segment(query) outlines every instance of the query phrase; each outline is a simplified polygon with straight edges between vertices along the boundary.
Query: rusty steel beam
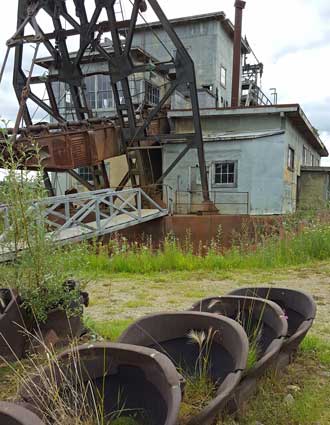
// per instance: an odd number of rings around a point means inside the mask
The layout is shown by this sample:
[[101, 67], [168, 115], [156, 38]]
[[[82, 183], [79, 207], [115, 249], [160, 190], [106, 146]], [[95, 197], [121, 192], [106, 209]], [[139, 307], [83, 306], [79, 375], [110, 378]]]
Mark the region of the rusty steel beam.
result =
[[[152, 138], [159, 142], [163, 137], [160, 125], [157, 133], [154, 128], [154, 121], [158, 119], [171, 95], [181, 84], [189, 88], [193, 114], [193, 133], [181, 136], [187, 144], [185, 150], [196, 149], [199, 162], [204, 201], [210, 203], [208, 185], [194, 64], [188, 52], [161, 8], [157, 0], [132, 0], [131, 15], [128, 20], [123, 17], [118, 18], [115, 9], [116, 0], [96, 0], [92, 14], [88, 14], [84, 0], [18, 0], [17, 26], [15, 34], [7, 43], [8, 48], [15, 48], [15, 58], [13, 82], [17, 98], [21, 100], [23, 92], [25, 96], [15, 128], [18, 138], [19, 147], [26, 146], [31, 142], [31, 134], [41, 147], [44, 164], [47, 170], [72, 170], [80, 166], [89, 166], [94, 170], [95, 184], [109, 186], [103, 161], [120, 153], [126, 154], [129, 170], [129, 176], [133, 185], [138, 185], [142, 182], [155, 183], [149, 151], [140, 149], [141, 145]], [[147, 10], [147, 6], [151, 8], [158, 18], [162, 27], [176, 50], [175, 56], [165, 63], [146, 64], [141, 67], [132, 61], [132, 43], [139, 15]], [[83, 65], [93, 64], [96, 52], [99, 61], [103, 60], [108, 66], [108, 70], [92, 73], [107, 75], [113, 90], [117, 114], [117, 126], [120, 132], [110, 123], [94, 122], [94, 113], [86, 95], [85, 75], [83, 71]], [[169, 88], [157, 106], [145, 110], [143, 115], [136, 111], [129, 84], [129, 78], [137, 73], [151, 71], [167, 76]], [[43, 45], [51, 55], [51, 66], [54, 71], [53, 75], [26, 75], [23, 68], [24, 58], [27, 43]], [[61, 116], [61, 104], [54, 92], [53, 83], [65, 84], [71, 97], [73, 120], [77, 123], [68, 123], [65, 116]], [[27, 100], [31, 100], [53, 118], [58, 124], [32, 126], [32, 114], [29, 110]], [[32, 84], [44, 84], [49, 101], [42, 100], [30, 89]], [[113, 51], [109, 52], [101, 43], [101, 36], [108, 32], [111, 36]], [[79, 36], [79, 48], [77, 52], [69, 52], [68, 41], [71, 36]], [[47, 13], [50, 18], [54, 29], [45, 28], [39, 18], [40, 11]], [[75, 6], [75, 17], [68, 13], [69, 1]], [[168, 168], [172, 170], [184, 155], [179, 155]], [[28, 24], [32, 27], [36, 34], [26, 34]], [[131, 151], [136, 148], [136, 160], [132, 160]], [[22, 118], [25, 125], [21, 129], [17, 124]], [[104, 14], [108, 17], [106, 22], [99, 21]], [[68, 30], [62, 21], [68, 22], [70, 26]], [[169, 173], [167, 169], [160, 180]]]

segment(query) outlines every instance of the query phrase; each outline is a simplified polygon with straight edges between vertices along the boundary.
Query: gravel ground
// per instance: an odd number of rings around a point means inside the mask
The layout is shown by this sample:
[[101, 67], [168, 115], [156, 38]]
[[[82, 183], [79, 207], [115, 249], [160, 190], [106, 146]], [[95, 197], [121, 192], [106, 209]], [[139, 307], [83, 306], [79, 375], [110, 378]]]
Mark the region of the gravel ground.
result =
[[325, 338], [330, 338], [330, 263], [322, 263], [312, 267], [287, 270], [280, 270], [269, 272], [253, 272], [227, 273], [223, 275], [219, 273], [167, 273], [148, 276], [135, 275], [100, 279], [89, 283], [86, 289], [90, 292], [91, 304], [85, 313], [94, 320], [105, 322], [113, 320], [128, 319], [135, 319], [155, 312], [181, 310], [189, 308], [192, 304], [200, 299], [208, 296], [223, 295], [235, 287], [247, 285], [275, 285], [279, 287], [298, 289], [311, 293], [315, 299], [318, 307], [317, 317], [312, 331]]

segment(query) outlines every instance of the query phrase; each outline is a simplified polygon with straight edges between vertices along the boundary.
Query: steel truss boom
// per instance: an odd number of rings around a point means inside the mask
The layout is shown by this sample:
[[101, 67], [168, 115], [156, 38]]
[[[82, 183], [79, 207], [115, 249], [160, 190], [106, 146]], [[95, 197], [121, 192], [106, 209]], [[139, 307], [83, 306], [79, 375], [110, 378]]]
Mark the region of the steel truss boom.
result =
[[[181, 86], [187, 87], [190, 95], [193, 117], [193, 133], [187, 135], [185, 152], [192, 148], [197, 150], [200, 169], [204, 201], [209, 202], [208, 180], [207, 176], [197, 90], [194, 64], [189, 54], [156, 0], [132, 0], [131, 17], [127, 20], [119, 18], [115, 10], [116, 0], [94, 0], [93, 11], [89, 14], [84, 0], [18, 0], [17, 29], [13, 37], [7, 42], [8, 48], [15, 48], [15, 59], [13, 83], [17, 98], [21, 101], [23, 94], [48, 114], [61, 126], [66, 126], [66, 117], [61, 114], [60, 102], [54, 91], [54, 82], [64, 83], [70, 94], [75, 120], [92, 122], [94, 115], [93, 111], [87, 100], [85, 82], [86, 72], [82, 64], [92, 63], [96, 53], [107, 65], [107, 71], [101, 73], [109, 76], [117, 111], [117, 120], [121, 133], [121, 148], [128, 158], [129, 172], [124, 181], [131, 180], [133, 185], [141, 184], [141, 175], [147, 174], [147, 159], [148, 150], [141, 149], [141, 142], [151, 139], [149, 130], [151, 124], [159, 115], [176, 89]], [[155, 63], [136, 66], [132, 58], [133, 40], [139, 15], [147, 10], [148, 6], [156, 15], [163, 29], [171, 41], [176, 52], [175, 57], [165, 63]], [[132, 97], [128, 78], [137, 73], [151, 71], [160, 72], [167, 77], [167, 89], [159, 103], [138, 116]], [[30, 43], [44, 46], [50, 55], [55, 73], [27, 76], [23, 69], [25, 46]], [[32, 126], [32, 115], [27, 101], [21, 107], [21, 116], [27, 129]], [[35, 84], [44, 84], [49, 101], [42, 100], [31, 88]], [[180, 155], [155, 181], [149, 183], [161, 183], [184, 155]], [[106, 49], [100, 40], [103, 34], [111, 34], [112, 50]], [[76, 52], [70, 52], [69, 41], [72, 36], [79, 37], [79, 47]], [[46, 13], [51, 20], [53, 28], [44, 28], [41, 12]], [[136, 162], [140, 163], [140, 180], [138, 183], [134, 170]], [[164, 134], [152, 134], [155, 141], [164, 139]], [[143, 159], [135, 162], [131, 155], [135, 147], [135, 156]], [[177, 135], [166, 134], [166, 140], [175, 139]], [[75, 8], [75, 17], [69, 11], [69, 4]], [[101, 21], [105, 13], [107, 20]], [[27, 33], [32, 26], [33, 33]]]

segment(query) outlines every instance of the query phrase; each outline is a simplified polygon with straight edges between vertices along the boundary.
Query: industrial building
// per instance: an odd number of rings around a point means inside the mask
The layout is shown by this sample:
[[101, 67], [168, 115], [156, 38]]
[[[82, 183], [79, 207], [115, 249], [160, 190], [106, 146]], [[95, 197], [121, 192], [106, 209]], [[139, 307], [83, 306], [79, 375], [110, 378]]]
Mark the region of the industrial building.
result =
[[[272, 215], [296, 212], [298, 198], [303, 199], [301, 180], [303, 167], [319, 167], [321, 158], [328, 156], [327, 150], [310, 122], [298, 104], [279, 105], [269, 99], [261, 90], [260, 81], [263, 71], [263, 65], [255, 60], [249, 61], [251, 49], [247, 40], [242, 38], [239, 31], [239, 43], [233, 25], [222, 12], [175, 19], [170, 22], [194, 61], [196, 74], [210, 196], [220, 214], [233, 215]], [[133, 41], [136, 60], [150, 65], [150, 70], [131, 80], [130, 85], [136, 111], [158, 103], [164, 89], [164, 79], [160, 73], [153, 70], [153, 63], [164, 62], [175, 55], [175, 51], [161, 24], [154, 23], [137, 26]], [[199, 213], [202, 208], [202, 187], [196, 150], [190, 150], [164, 179], [164, 191], [170, 191], [174, 204], [174, 212], [178, 214]], [[164, 104], [164, 114], [161, 118], [163, 131], [176, 134], [186, 134], [193, 130], [193, 121], [190, 101], [185, 87], [179, 87]], [[94, 71], [88, 64], [90, 75], [86, 79], [87, 97], [94, 112], [99, 116], [115, 117], [116, 113], [111, 86], [102, 75], [92, 75]], [[185, 147], [184, 141], [176, 140], [156, 140], [152, 147], [147, 148], [152, 165], [152, 174], [162, 174]], [[127, 172], [126, 156], [115, 156], [108, 161], [110, 185], [115, 188]], [[53, 182], [58, 192], [64, 192], [77, 184], [69, 174], [53, 174]], [[72, 112], [70, 96], [66, 96], [65, 86], [59, 82], [57, 95], [61, 97], [64, 117], [68, 118]], [[99, 71], [107, 64], [98, 57], [93, 66]], [[89, 169], [85, 167], [77, 170], [79, 174], [89, 180]], [[46, 59], [38, 64], [51, 70], [51, 61]], [[105, 48], [112, 49], [110, 40], [105, 40]], [[238, 85], [238, 95], [234, 99], [235, 85]]]

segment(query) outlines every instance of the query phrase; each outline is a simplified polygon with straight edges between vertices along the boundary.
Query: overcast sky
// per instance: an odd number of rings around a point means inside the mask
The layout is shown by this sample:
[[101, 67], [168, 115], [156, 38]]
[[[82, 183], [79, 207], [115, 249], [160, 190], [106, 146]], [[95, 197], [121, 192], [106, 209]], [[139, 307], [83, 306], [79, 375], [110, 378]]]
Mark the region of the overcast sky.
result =
[[[261, 62], [266, 66], [262, 84], [266, 94], [271, 87], [276, 87], [279, 95], [278, 103], [300, 103], [312, 123], [319, 131], [323, 140], [330, 151], [330, 95], [329, 80], [330, 58], [330, 0], [248, 0], [244, 14], [244, 25], [243, 32], [247, 37], [251, 46]], [[234, 0], [158, 0], [169, 18], [219, 11], [224, 11], [230, 19], [234, 20]], [[0, 88], [0, 118], [14, 119], [17, 108], [16, 101], [11, 85], [11, 75], [12, 69], [8, 67]], [[5, 44], [6, 40], [15, 32], [17, 0], [10, 0], [2, 10], [2, 16], [0, 36], [0, 58], [3, 58], [6, 49]], [[330, 160], [326, 160], [322, 164], [330, 164]], [[130, 0], [122, 0], [123, 5]], [[95, 3], [90, 0], [85, 2]]]

